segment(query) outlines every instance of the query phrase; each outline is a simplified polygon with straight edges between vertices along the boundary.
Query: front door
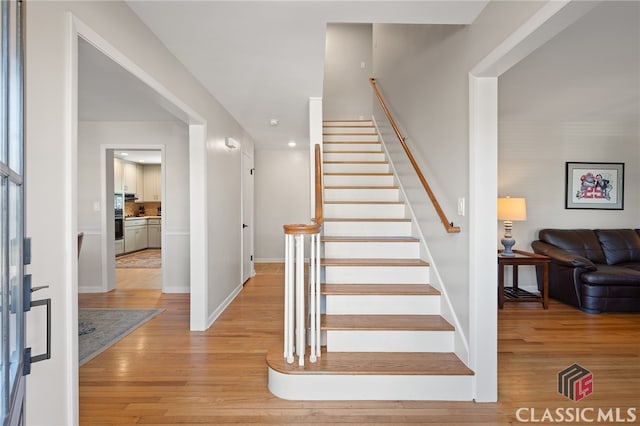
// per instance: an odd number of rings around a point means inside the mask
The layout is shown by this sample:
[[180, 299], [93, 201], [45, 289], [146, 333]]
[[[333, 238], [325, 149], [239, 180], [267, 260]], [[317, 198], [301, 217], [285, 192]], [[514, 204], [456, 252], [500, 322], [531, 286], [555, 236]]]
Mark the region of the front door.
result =
[[0, 344], [0, 367], [1, 373], [0, 384], [2, 421], [4, 425], [15, 425], [22, 424], [25, 393], [24, 360], [25, 334], [25, 320], [23, 290], [24, 276], [24, 179], [23, 156], [23, 33], [24, 20], [22, 14], [23, 2], [18, 0], [1, 0], [1, 73], [0, 96], [0, 272], [1, 277], [0, 298], [0, 326], [2, 337]]

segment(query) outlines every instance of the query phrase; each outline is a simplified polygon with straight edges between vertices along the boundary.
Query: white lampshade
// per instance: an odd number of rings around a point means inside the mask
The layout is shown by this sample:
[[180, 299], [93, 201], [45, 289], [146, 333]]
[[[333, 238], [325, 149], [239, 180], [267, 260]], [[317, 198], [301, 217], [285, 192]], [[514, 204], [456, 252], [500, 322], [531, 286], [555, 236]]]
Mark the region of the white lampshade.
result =
[[525, 198], [515, 198], [505, 197], [503, 198], [498, 198], [497, 208], [498, 212], [498, 220], [523, 221], [527, 219]]

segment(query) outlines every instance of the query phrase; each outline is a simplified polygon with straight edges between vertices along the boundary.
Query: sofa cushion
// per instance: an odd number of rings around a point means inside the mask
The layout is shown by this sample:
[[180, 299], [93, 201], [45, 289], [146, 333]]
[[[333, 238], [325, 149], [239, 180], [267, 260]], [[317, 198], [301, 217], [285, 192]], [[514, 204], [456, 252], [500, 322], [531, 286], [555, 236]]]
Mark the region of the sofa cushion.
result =
[[640, 271], [640, 262], [631, 262], [627, 263], [622, 263], [615, 266], [618, 266], [628, 268], [638, 271]]
[[539, 231], [539, 239], [569, 252], [569, 253], [585, 257], [595, 263], [605, 264], [606, 260], [599, 241], [596, 235], [595, 231], [586, 229], [573, 229], [569, 230], [551, 229], [543, 229]]
[[581, 273], [581, 280], [585, 283], [597, 286], [601, 285], [604, 286], [616, 285], [625, 286], [635, 286], [640, 288], [640, 271], [629, 268], [618, 266], [598, 265], [598, 269], [595, 271]]
[[608, 229], [604, 230], [595, 230], [596, 234], [601, 245], [608, 265], [615, 265], [623, 263], [636, 262], [640, 262], [640, 237], [637, 232], [632, 229]]

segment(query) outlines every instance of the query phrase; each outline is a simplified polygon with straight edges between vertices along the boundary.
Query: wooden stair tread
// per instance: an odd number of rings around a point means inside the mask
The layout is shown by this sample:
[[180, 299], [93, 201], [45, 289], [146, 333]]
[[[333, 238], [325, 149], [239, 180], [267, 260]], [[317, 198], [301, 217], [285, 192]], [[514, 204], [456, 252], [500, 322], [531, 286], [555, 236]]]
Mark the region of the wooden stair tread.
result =
[[378, 201], [374, 200], [364, 201], [352, 200], [354, 201], [324, 201], [324, 204], [366, 204], [373, 204], [394, 205], [403, 205], [406, 203], [403, 201]]
[[386, 161], [323, 161], [323, 164], [388, 164], [388, 162]]
[[370, 132], [352, 133], [348, 132], [342, 133], [335, 132], [335, 133], [330, 132], [328, 133], [323, 133], [323, 136], [377, 136], [377, 132]]
[[383, 172], [377, 173], [367, 173], [363, 172], [355, 173], [350, 173], [342, 172], [344, 173], [336, 172], [328, 172], [323, 174], [326, 176], [393, 176], [393, 173], [388, 172], [384, 173]]
[[379, 186], [363, 185], [359, 185], [337, 186], [333, 185], [331, 186], [325, 186], [324, 189], [378, 189], [382, 190], [393, 189], [399, 189], [399, 186], [392, 186], [394, 185], [386, 186]]
[[323, 125], [324, 128], [375, 128], [375, 126], [371, 125], [346, 125], [342, 124], [344, 125]]
[[334, 151], [326, 150], [322, 153], [325, 154], [385, 154], [381, 151], [367, 151], [347, 150], [340, 150]]
[[[332, 143], [341, 143], [349, 145], [352, 145], [358, 143], [375, 143], [379, 144], [381, 142], [373, 141], [360, 141], [356, 139], [357, 140], [345, 139], [347, 140], [335, 141], [327, 141], [323, 140], [322, 142], [323, 144]], [[331, 133], [333, 135], [343, 137], [347, 135], [340, 135], [337, 133]], [[382, 152], [384, 151], [379, 151]]]
[[369, 352], [365, 353], [337, 352], [329, 352], [323, 351], [316, 363], [310, 363], [307, 356], [304, 367], [299, 367], [297, 363], [288, 364], [282, 355], [282, 348], [278, 347], [269, 351], [267, 355], [267, 363], [272, 369], [284, 374], [364, 375], [474, 375], [473, 371], [468, 368], [454, 353]]
[[377, 145], [381, 145], [381, 141], [346, 141], [342, 140], [344, 141], [323, 141], [323, 144], [326, 145], [337, 144], [335, 145], [346, 144], [362, 144]]
[[383, 222], [381, 223], [390, 222], [411, 222], [411, 219], [405, 218], [324, 218], [323, 221], [326, 222]]
[[412, 242], [419, 242], [420, 240], [416, 238], [412, 237], [388, 236], [360, 236], [362, 237], [354, 236], [325, 236], [321, 238], [321, 242], [397, 242], [401, 243]]
[[370, 119], [325, 119], [324, 118], [323, 123], [330, 122], [367, 122], [371, 123], [373, 121]]
[[453, 331], [454, 327], [439, 315], [322, 315], [321, 320], [321, 330], [340, 330], [345, 331], [356, 330], [379, 331]]
[[406, 295], [441, 295], [438, 290], [427, 284], [323, 284], [321, 287], [321, 293], [325, 295], [387, 295], [391, 296]]
[[321, 261], [321, 266], [365, 266], [375, 267], [380, 266], [385, 267], [389, 266], [408, 267], [414, 267], [429, 266], [429, 263], [421, 259], [404, 259], [382, 258], [323, 258]]

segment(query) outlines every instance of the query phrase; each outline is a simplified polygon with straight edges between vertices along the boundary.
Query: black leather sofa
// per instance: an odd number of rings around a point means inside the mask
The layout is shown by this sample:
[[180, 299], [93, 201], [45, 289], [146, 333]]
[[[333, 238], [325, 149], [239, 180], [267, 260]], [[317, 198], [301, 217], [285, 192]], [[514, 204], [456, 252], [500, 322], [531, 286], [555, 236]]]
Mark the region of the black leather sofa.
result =
[[[546, 255], [551, 258], [549, 270], [549, 296], [564, 303], [574, 306], [588, 313], [617, 312], [640, 312], [640, 229], [599, 229], [595, 230], [583, 229], [544, 229], [539, 232], [539, 240], [533, 241], [532, 246], [535, 253]], [[541, 288], [541, 271], [538, 271], [538, 287]]]

